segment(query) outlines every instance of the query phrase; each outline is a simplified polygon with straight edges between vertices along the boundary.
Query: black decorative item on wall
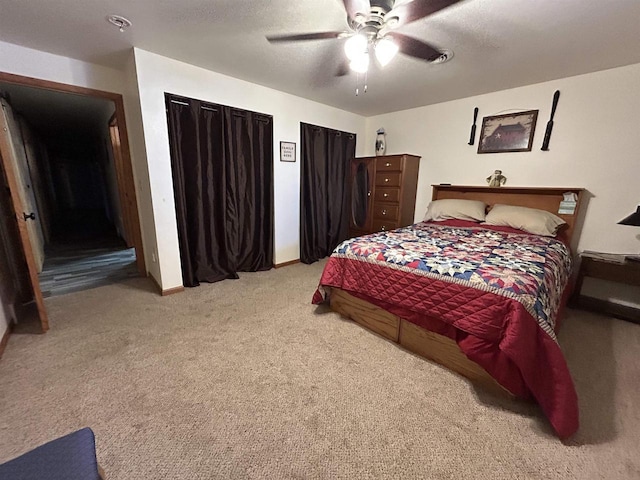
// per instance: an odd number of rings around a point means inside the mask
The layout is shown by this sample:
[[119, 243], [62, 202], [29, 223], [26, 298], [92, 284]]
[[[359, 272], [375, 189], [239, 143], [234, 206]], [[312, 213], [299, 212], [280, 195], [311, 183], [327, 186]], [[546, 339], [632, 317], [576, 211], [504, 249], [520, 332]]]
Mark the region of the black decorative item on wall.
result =
[[547, 124], [544, 138], [543, 143], [541, 149], [543, 151], [548, 151], [549, 143], [551, 134], [553, 129], [554, 121], [554, 117], [560, 95], [560, 91], [556, 90], [554, 94], [551, 113], [550, 115], [550, 119]]
[[[626, 225], [631, 226], [640, 227], [640, 206], [638, 206], [636, 211], [618, 222], [617, 223], [621, 225]], [[640, 262], [640, 255], [626, 255], [625, 259]]]
[[473, 120], [473, 124], [471, 128], [470, 139], [468, 143], [468, 145], [474, 145], [476, 132], [476, 125], [479, 108], [475, 106], [474, 111]]

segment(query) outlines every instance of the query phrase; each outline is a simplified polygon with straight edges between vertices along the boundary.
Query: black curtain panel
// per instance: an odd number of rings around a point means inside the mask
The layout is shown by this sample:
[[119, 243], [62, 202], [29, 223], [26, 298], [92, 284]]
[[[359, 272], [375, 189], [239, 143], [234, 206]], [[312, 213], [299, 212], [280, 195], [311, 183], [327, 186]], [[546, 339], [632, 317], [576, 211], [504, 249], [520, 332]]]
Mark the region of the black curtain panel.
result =
[[267, 270], [273, 266], [273, 124], [270, 116], [167, 94], [166, 101], [171, 153], [171, 159], [183, 279], [184, 286], [197, 286], [202, 281], [213, 282], [229, 278], [238, 278], [237, 272]]
[[300, 236], [301, 262], [309, 264], [329, 255], [337, 245], [348, 237], [349, 218], [348, 191], [348, 175], [351, 159], [355, 157], [356, 135], [313, 125], [301, 123], [301, 221]]

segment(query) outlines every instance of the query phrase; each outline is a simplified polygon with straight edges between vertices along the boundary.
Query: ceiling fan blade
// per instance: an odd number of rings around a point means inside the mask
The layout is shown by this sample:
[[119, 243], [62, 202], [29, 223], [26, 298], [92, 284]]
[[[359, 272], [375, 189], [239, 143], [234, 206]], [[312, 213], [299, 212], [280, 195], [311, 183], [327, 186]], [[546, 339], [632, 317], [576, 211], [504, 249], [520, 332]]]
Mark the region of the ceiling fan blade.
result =
[[316, 32], [314, 33], [297, 34], [287, 35], [278, 35], [266, 36], [267, 40], [271, 43], [284, 42], [301, 41], [314, 40], [329, 39], [333, 39], [338, 38], [345, 34], [345, 32]]
[[347, 12], [349, 18], [355, 19], [357, 13], [361, 13], [365, 15], [369, 13], [370, 7], [370, 0], [343, 0], [344, 6]]
[[434, 47], [426, 43], [411, 37], [394, 32], [388, 36], [398, 45], [400, 52], [413, 57], [431, 62], [435, 60], [443, 54]]
[[462, 0], [414, 0], [411, 2], [402, 4], [392, 10], [391, 15], [397, 16], [399, 19], [398, 25], [405, 25], [430, 15], [457, 3]]

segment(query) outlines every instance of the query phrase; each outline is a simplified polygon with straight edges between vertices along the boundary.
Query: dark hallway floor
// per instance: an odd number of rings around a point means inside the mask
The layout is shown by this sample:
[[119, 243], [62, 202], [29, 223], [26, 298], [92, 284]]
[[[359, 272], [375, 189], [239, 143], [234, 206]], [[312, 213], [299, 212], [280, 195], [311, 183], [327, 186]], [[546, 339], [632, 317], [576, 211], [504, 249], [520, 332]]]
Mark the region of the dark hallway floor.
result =
[[138, 276], [135, 252], [134, 248], [128, 248], [107, 219], [98, 212], [86, 211], [72, 211], [63, 216], [64, 220], [56, 223], [51, 242], [46, 248], [43, 270], [39, 276], [42, 293], [45, 298], [96, 287]]

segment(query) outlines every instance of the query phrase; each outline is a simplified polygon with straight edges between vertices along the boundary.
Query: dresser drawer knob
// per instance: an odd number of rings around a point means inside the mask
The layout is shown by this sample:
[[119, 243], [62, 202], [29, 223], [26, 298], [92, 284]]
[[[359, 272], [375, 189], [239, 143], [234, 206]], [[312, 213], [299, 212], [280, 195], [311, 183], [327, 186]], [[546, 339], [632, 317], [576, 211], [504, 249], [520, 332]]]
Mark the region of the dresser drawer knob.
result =
[[371, 195], [371, 191], [368, 191], [367, 194], [368, 197], [372, 196]]
[[384, 226], [381, 226], [381, 230], [384, 231], [386, 230], [386, 226], [382, 225]]
[[381, 213], [383, 214], [381, 215], [386, 215], [387, 213], [386, 209], [383, 209]]
[[389, 178], [385, 178], [385, 182], [389, 182]]
[[385, 165], [386, 167], [390, 167], [391, 165], [390, 161], [389, 163], [388, 161]]
[[388, 197], [388, 193], [384, 193], [383, 196], [383, 197], [387, 198], [385, 197]]

